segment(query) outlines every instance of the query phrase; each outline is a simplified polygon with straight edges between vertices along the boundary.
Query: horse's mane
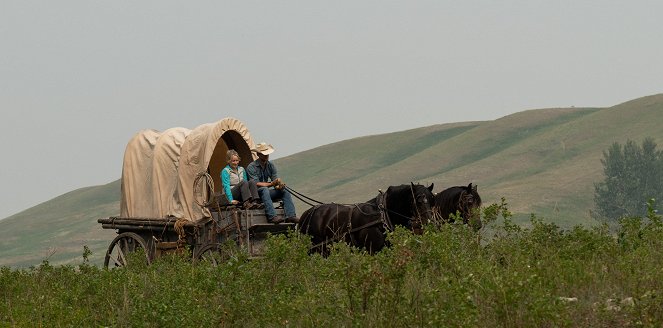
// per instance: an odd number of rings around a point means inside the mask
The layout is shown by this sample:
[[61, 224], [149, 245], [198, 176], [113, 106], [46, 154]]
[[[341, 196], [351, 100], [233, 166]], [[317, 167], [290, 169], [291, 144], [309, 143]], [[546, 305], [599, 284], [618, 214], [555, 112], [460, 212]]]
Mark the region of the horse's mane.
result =
[[377, 196], [372, 198], [365, 202], [368, 203], [374, 204], [378, 202], [378, 198], [382, 196], [382, 193], [386, 193], [387, 195], [391, 195], [403, 193], [409, 193], [405, 195], [410, 197], [411, 188], [413, 187], [417, 187], [421, 186], [425, 188], [429, 188], [432, 189], [432, 184], [431, 187], [425, 187], [424, 185], [416, 184], [411, 185], [403, 184], [401, 185], [393, 186], [389, 186], [386, 192], [385, 190], [384, 192], [380, 190], [378, 195]]

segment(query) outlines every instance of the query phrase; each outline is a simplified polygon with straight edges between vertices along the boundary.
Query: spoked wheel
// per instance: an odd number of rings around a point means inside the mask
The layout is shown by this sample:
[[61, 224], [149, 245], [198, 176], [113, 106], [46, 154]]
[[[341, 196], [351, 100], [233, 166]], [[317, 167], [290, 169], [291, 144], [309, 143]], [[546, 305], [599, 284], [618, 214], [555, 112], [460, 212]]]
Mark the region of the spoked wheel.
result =
[[194, 257], [194, 262], [199, 263], [208, 263], [214, 266], [218, 265], [221, 259], [221, 255], [218, 244], [208, 244], [203, 246], [195, 252]]
[[144, 253], [146, 263], [149, 265], [151, 262], [150, 251], [144, 239], [136, 233], [130, 232], [124, 232], [115, 237], [109, 246], [108, 250], [105, 257], [104, 266], [106, 268], [127, 267], [130, 263], [130, 254], [140, 250]]

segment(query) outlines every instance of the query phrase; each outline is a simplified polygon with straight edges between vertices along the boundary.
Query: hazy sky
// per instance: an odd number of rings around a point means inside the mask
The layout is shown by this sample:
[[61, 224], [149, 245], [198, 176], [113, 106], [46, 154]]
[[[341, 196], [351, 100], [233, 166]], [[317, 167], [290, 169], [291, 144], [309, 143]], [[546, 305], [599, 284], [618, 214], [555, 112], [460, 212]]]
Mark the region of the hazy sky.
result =
[[610, 106], [638, 97], [663, 92], [663, 1], [502, 0], [478, 1], [309, 1], [93, 1], [61, 1], [0, 0], [0, 143], [3, 153], [0, 169], [0, 219], [77, 188], [107, 183], [120, 178], [125, 145], [137, 131], [148, 128], [160, 130], [181, 126], [189, 129], [230, 116], [243, 120], [257, 142], [266, 140], [275, 146], [274, 159], [343, 139], [450, 122], [495, 119], [508, 114], [533, 108], [580, 106]]

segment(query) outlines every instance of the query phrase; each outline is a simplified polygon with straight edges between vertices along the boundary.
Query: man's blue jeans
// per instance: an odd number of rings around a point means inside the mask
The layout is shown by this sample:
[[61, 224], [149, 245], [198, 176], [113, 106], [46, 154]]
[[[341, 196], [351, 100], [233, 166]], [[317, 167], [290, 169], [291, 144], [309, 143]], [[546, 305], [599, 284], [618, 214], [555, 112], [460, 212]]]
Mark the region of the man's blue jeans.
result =
[[286, 218], [291, 217], [296, 217], [295, 207], [292, 200], [291, 195], [287, 190], [283, 189], [279, 190], [271, 188], [265, 187], [259, 187], [258, 192], [265, 207], [265, 211], [268, 219], [272, 220], [271, 219], [276, 216], [276, 212], [274, 208], [273, 201], [279, 199], [283, 200], [285, 213]]

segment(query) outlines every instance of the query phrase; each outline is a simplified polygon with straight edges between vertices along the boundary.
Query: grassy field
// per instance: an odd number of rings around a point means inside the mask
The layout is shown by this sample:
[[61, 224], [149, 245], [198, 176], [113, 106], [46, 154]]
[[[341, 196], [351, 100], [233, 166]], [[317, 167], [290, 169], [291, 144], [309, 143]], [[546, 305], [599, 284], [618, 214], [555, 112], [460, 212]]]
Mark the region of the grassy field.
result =
[[28, 269], [0, 269], [0, 323], [4, 326], [77, 326], [162, 327], [200, 326], [293, 327], [388, 327], [421, 326], [451, 327], [660, 327], [663, 323], [663, 273], [660, 264], [663, 259], [663, 222], [651, 211], [649, 217], [622, 220], [616, 239], [605, 227], [563, 229], [532, 217], [528, 229], [514, 223], [504, 203], [486, 208], [483, 215], [490, 227], [479, 234], [462, 225], [428, 226], [422, 236], [400, 229], [390, 235], [391, 247], [373, 256], [339, 243], [328, 258], [307, 255], [308, 241], [300, 235], [279, 236], [268, 239], [265, 258], [247, 261], [246, 255], [233, 247], [225, 248], [221, 265], [193, 264], [184, 256], [165, 256], [147, 267], [136, 257], [128, 268], [104, 270], [89, 263], [87, 251], [76, 265], [54, 266], [47, 262]]
[[[527, 225], [530, 214], [534, 213], [545, 221], [567, 228], [580, 224], [589, 227], [599, 224], [592, 218], [594, 184], [602, 179], [601, 153], [614, 142], [624, 143], [628, 139], [639, 142], [646, 137], [651, 137], [663, 148], [663, 95], [653, 95], [607, 108], [563, 108], [528, 110], [491, 121], [441, 124], [386, 134], [361, 137], [323, 146], [275, 160], [286, 183], [296, 190], [318, 200], [345, 203], [362, 202], [375, 196], [378, 189], [411, 182], [434, 183], [436, 192], [455, 185], [477, 184], [485, 203], [497, 202], [503, 197], [507, 199], [514, 214], [514, 222]], [[73, 263], [80, 260], [80, 250], [85, 244], [92, 250], [91, 263], [99, 264], [104, 251], [115, 232], [101, 229], [96, 219], [119, 214], [119, 180], [106, 185], [83, 188], [66, 194], [0, 221], [0, 265], [23, 267], [39, 264], [43, 259], [59, 264]], [[297, 201], [298, 214], [309, 206]]]

